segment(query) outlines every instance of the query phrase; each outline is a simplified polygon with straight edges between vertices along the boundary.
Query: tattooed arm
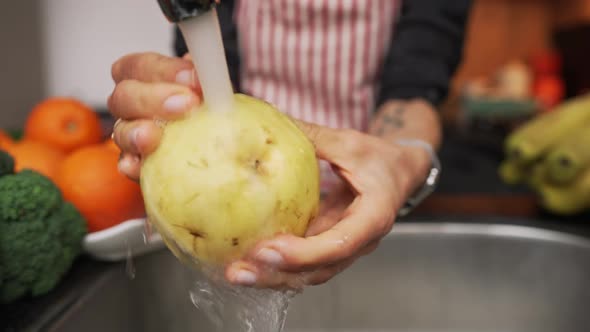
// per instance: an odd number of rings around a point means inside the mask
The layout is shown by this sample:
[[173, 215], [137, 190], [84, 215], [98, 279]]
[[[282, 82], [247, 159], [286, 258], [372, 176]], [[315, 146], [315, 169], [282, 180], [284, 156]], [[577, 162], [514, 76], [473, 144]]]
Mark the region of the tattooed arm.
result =
[[[394, 100], [384, 103], [378, 111], [369, 129], [369, 133], [394, 144], [397, 139], [419, 139], [429, 143], [436, 149], [440, 146], [442, 138], [442, 128], [438, 113], [430, 103], [422, 99], [404, 100]], [[430, 156], [422, 148], [416, 147], [406, 147], [400, 146], [400, 149], [404, 150], [405, 162], [407, 166], [403, 169], [408, 172], [406, 178], [411, 179], [411, 188], [417, 188], [422, 184], [430, 168], [431, 164]]]
[[[447, 96], [451, 80], [462, 59], [467, 23], [474, 0], [455, 0], [451, 1], [431, 0], [402, 1], [401, 15], [393, 30], [394, 36], [381, 73], [380, 80], [381, 89], [377, 102], [380, 106], [370, 129], [371, 134], [392, 142], [400, 138], [422, 139], [437, 149], [441, 142], [441, 126], [436, 108]], [[422, 184], [430, 165], [429, 156], [420, 148], [400, 147], [404, 150], [403, 158], [408, 165], [409, 173], [403, 175], [417, 186]], [[400, 167], [396, 167], [396, 172], [400, 171]]]

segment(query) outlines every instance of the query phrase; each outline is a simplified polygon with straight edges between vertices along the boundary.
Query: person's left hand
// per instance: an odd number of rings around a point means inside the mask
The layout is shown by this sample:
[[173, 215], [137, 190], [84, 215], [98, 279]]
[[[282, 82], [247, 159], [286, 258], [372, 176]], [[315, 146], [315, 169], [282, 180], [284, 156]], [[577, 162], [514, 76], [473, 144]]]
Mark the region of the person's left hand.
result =
[[[322, 206], [320, 215], [312, 222], [305, 237], [282, 235], [259, 244], [242, 260], [231, 264], [226, 270], [226, 277], [231, 282], [255, 287], [294, 288], [326, 282], [360, 257], [374, 250], [382, 237], [390, 231], [396, 217], [396, 213], [416, 186], [423, 181], [425, 175], [416, 164], [422, 165], [425, 158], [422, 151], [401, 147], [385, 139], [348, 129], [337, 129], [306, 123], [294, 119], [307, 136], [312, 140], [319, 158], [330, 163], [343, 181], [343, 185], [329, 196]], [[200, 102], [200, 90], [197, 77], [191, 75], [193, 67], [188, 59], [176, 59], [151, 53], [128, 55], [113, 65], [113, 78], [117, 84], [109, 100], [109, 109], [116, 118], [124, 119], [114, 129], [115, 142], [123, 151], [120, 167], [122, 173], [135, 180], [139, 178], [142, 158], [152, 152], [159, 143], [161, 131], [153, 122], [153, 116], [178, 117], [190, 107]], [[394, 103], [382, 110], [380, 114], [398, 113]], [[414, 127], [427, 122], [421, 118], [410, 123]], [[430, 132], [428, 128], [417, 127], [412, 130], [419, 133]], [[179, 106], [178, 94], [189, 98]], [[171, 96], [176, 98], [171, 105], [165, 105]], [[420, 108], [415, 108], [410, 114], [420, 114]], [[385, 116], [381, 122], [389, 122]]]
[[371, 252], [377, 248], [379, 242], [392, 228], [397, 212], [416, 185], [422, 181], [407, 150], [375, 136], [347, 129], [335, 129], [298, 122], [309, 138], [313, 141], [319, 158], [328, 161], [343, 181], [343, 185], [339, 187], [328, 196], [321, 207], [319, 216], [311, 223], [305, 236], [280, 235], [270, 240], [259, 243], [245, 258], [230, 265], [226, 270], [226, 279], [235, 284], [263, 288], [292, 288], [299, 289], [304, 286], [324, 283], [352, 264], [358, 258]]

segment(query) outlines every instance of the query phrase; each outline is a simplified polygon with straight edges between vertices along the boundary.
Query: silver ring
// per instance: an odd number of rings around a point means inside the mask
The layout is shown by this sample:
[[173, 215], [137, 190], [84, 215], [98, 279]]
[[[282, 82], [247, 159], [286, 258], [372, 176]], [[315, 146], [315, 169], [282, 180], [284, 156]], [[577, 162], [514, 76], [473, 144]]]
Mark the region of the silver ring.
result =
[[113, 126], [111, 135], [111, 139], [114, 139], [116, 127], [123, 121], [121, 118], [118, 118], [115, 122]]

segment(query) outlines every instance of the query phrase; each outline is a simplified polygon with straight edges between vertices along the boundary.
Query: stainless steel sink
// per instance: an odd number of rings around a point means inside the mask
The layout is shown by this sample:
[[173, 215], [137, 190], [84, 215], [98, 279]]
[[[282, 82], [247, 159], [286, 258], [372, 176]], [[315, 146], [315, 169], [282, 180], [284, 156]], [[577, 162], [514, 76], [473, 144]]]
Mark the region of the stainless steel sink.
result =
[[[307, 289], [293, 300], [288, 313], [285, 332], [356, 331], [395, 331], [526, 332], [569, 332], [590, 330], [590, 240], [583, 238], [539, 229], [516, 226], [436, 223], [399, 223], [373, 254], [364, 258], [327, 284]], [[209, 320], [192, 303], [187, 293], [193, 282], [191, 275], [166, 251], [135, 259], [136, 276], [132, 281], [122, 268], [109, 273], [52, 327], [52, 331], [67, 332], [135, 332], [163, 332], [216, 331]]]

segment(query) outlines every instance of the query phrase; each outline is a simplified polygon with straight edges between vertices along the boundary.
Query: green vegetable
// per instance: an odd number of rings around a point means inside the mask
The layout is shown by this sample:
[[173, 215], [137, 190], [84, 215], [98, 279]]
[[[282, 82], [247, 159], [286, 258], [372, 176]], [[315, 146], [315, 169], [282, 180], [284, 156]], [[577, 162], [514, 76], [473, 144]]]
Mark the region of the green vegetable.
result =
[[14, 140], [17, 141], [21, 140], [24, 136], [24, 129], [20, 128], [14, 128], [10, 129], [8, 129], [6, 130], [7, 134]]
[[1, 178], [0, 185], [0, 220], [12, 222], [26, 220], [42, 220], [47, 217], [62, 204], [62, 195], [60, 191], [52, 181], [38, 172], [26, 169], [17, 174], [7, 175]]
[[15, 165], [14, 158], [8, 153], [6, 151], [0, 150], [0, 176], [2, 176], [14, 173], [14, 169]]
[[52, 290], [69, 270], [73, 262], [82, 253], [82, 240], [87, 231], [86, 224], [81, 214], [73, 205], [62, 200], [61, 192], [49, 179], [34, 171], [26, 170], [13, 175], [8, 175], [0, 178], [0, 303], [8, 303], [27, 296], [40, 296]]

